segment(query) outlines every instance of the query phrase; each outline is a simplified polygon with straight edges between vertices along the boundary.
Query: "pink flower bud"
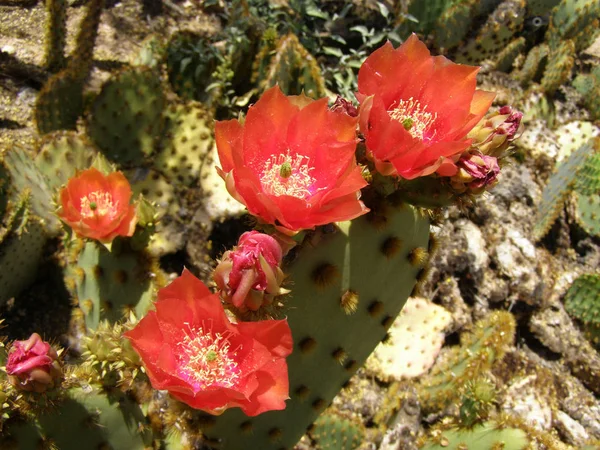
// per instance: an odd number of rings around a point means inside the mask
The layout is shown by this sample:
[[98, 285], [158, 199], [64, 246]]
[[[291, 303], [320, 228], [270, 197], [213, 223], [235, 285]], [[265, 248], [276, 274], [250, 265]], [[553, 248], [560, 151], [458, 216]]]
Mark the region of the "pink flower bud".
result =
[[358, 117], [358, 109], [349, 101], [339, 95], [338, 94], [335, 101], [329, 109], [334, 112], [338, 112], [345, 113], [351, 117]]
[[62, 373], [58, 359], [58, 354], [47, 342], [43, 341], [39, 334], [33, 333], [27, 340], [14, 342], [11, 349], [6, 366], [6, 371], [12, 384], [19, 389], [26, 391], [44, 392], [49, 388], [53, 387], [55, 382], [62, 377]]
[[281, 284], [283, 280], [283, 273], [279, 266], [282, 259], [282, 250], [277, 240], [270, 236], [256, 231], [251, 231], [243, 234], [238, 241], [238, 246], [232, 250], [224, 253], [220, 262], [214, 272], [213, 277], [224, 300], [231, 303], [242, 312], [249, 310], [256, 311], [263, 305], [271, 304], [275, 296], [282, 294]]
[[499, 111], [491, 113], [485, 116], [469, 134], [468, 137], [472, 139], [472, 146], [484, 154], [500, 158], [504, 157], [507, 150], [512, 141], [519, 137], [522, 132], [523, 128], [521, 121], [523, 114], [509, 106], [502, 106]]
[[477, 195], [481, 193], [486, 189], [494, 185], [497, 181], [497, 177], [500, 171], [500, 169], [497, 158], [479, 153], [464, 154], [457, 163], [458, 170], [457, 174], [450, 179], [451, 184], [458, 193], [468, 192]]

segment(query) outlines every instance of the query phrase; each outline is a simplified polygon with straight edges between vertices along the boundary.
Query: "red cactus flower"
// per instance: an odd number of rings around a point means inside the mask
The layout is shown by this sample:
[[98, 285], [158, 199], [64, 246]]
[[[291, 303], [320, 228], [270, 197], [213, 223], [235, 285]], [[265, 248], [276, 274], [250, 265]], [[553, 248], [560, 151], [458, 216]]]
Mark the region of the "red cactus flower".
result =
[[306, 97], [285, 97], [277, 86], [265, 92], [259, 101], [250, 108], [243, 125], [236, 120], [217, 122], [215, 129], [218, 152], [221, 164], [220, 174], [226, 182], [229, 192], [239, 201], [246, 205], [250, 213], [266, 223], [275, 224], [283, 231], [291, 234], [301, 229], [310, 229], [318, 225], [355, 218], [369, 211], [359, 199], [360, 189], [367, 185], [356, 162], [355, 157], [357, 119], [342, 112], [328, 110], [327, 99], [311, 100]]
[[222, 297], [226, 301], [231, 303], [243, 312], [250, 310], [256, 311], [262, 306], [272, 303], [273, 299], [282, 293], [281, 286], [284, 276], [279, 266], [282, 259], [282, 249], [276, 239], [268, 235], [254, 231], [243, 233], [235, 249], [224, 253], [219, 264], [216, 268], [213, 276]]
[[266, 411], [284, 409], [289, 390], [287, 366], [285, 359], [292, 351], [292, 335], [286, 320], [273, 320], [233, 323], [227, 317], [217, 294], [212, 294], [205, 285], [185, 269], [183, 274], [169, 285], [158, 292], [158, 300], [155, 304], [156, 311], [151, 311], [131, 330], [125, 334], [141, 357], [152, 385], [155, 389], [168, 390], [172, 396], [194, 408], [218, 415], [228, 408], [239, 407], [249, 416], [254, 416]]
[[61, 378], [62, 374], [58, 360], [58, 354], [47, 342], [43, 341], [39, 334], [33, 333], [27, 340], [19, 341], [15, 341], [12, 345], [6, 365], [6, 371], [12, 384], [19, 389], [26, 391], [45, 392], [47, 388], [52, 387], [57, 380]]
[[479, 67], [456, 64], [441, 56], [433, 57], [425, 45], [413, 34], [397, 50], [388, 42], [369, 56], [359, 70], [357, 97], [360, 103], [360, 128], [364, 135], [368, 152], [374, 161], [378, 170], [386, 175], [397, 175], [408, 180], [436, 172], [444, 176], [452, 176], [458, 171], [454, 163], [471, 142], [466, 136], [489, 109], [495, 94], [486, 91], [476, 90], [476, 77]]
[[79, 236], [98, 240], [105, 243], [109, 243], [117, 236], [132, 236], [137, 222], [135, 206], [130, 204], [132, 193], [129, 183], [121, 172], [115, 172], [106, 176], [93, 167], [68, 180], [68, 184], [60, 192], [60, 198], [61, 208], [58, 213], [59, 217], [75, 231]]

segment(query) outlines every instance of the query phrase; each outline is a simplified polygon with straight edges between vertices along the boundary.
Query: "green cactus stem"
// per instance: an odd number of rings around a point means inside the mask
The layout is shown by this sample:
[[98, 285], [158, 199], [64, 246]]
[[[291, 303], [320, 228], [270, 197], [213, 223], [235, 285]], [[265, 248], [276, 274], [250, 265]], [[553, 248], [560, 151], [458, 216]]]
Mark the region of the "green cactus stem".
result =
[[66, 63], [65, 53], [66, 37], [67, 32], [66, 27], [67, 10], [68, 2], [65, 0], [47, 0], [46, 4], [47, 6], [48, 16], [46, 36], [46, 52], [45, 63], [47, 68], [52, 72], [57, 72], [65, 67]]
[[[429, 222], [415, 209], [407, 205], [396, 210], [390, 204], [386, 217], [386, 226], [375, 227], [367, 216], [348, 222], [342, 222], [334, 233], [318, 233], [306, 241], [286, 271], [294, 282], [292, 294], [284, 302], [282, 313], [286, 316], [291, 328], [295, 344], [294, 350], [288, 361], [291, 400], [286, 401], [286, 410], [267, 412], [253, 418], [246, 417], [240, 410], [232, 409], [211, 420], [211, 424], [204, 432], [210, 442], [224, 449], [257, 448], [263, 450], [289, 448], [296, 444], [308, 426], [318, 417], [382, 339], [401, 309], [414, 286], [423, 265], [411, 264], [409, 255], [417, 248], [428, 248]], [[387, 256], [382, 249], [389, 238], [400, 239], [403, 244], [392, 257]]]

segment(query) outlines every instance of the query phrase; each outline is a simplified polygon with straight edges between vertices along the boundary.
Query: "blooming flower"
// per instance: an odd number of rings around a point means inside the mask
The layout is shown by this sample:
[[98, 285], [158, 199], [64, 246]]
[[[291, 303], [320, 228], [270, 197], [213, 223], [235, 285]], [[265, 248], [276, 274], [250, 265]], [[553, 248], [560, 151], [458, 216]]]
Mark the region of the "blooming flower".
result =
[[6, 370], [11, 384], [20, 389], [26, 391], [44, 392], [49, 388], [54, 386], [55, 381], [61, 378], [62, 374], [58, 360], [58, 354], [47, 342], [43, 341], [39, 334], [34, 333], [26, 340], [13, 342], [7, 361]]
[[151, 311], [130, 331], [125, 334], [141, 357], [152, 385], [155, 389], [168, 390], [172, 396], [194, 408], [218, 415], [229, 407], [239, 407], [250, 417], [266, 411], [284, 409], [289, 390], [288, 372], [285, 357], [291, 353], [293, 344], [290, 330], [286, 320], [273, 320], [233, 323], [227, 317], [217, 294], [212, 294], [205, 285], [185, 269], [183, 275], [158, 292], [158, 300], [155, 304], [156, 311]]
[[60, 192], [60, 208], [58, 216], [80, 236], [95, 239], [108, 244], [117, 236], [132, 236], [137, 222], [135, 206], [130, 204], [132, 193], [129, 183], [121, 172], [115, 172], [106, 176], [93, 167], [68, 180], [68, 184]]
[[357, 119], [343, 112], [328, 110], [326, 98], [314, 101], [302, 96], [285, 97], [277, 86], [266, 91], [258, 102], [249, 109], [244, 125], [235, 120], [217, 122], [215, 128], [216, 140], [221, 166], [219, 173], [224, 180], [230, 193], [247, 207], [249, 212], [264, 222], [276, 225], [282, 231], [292, 234], [301, 229], [307, 229], [336, 221], [349, 220], [369, 211], [359, 199], [360, 191], [366, 184], [356, 163], [355, 156]]
[[374, 160], [377, 170], [386, 175], [396, 175], [409, 179], [436, 173], [445, 176], [453, 176], [457, 170], [455, 163], [461, 153], [469, 148], [471, 142], [466, 136], [485, 114], [496, 94], [476, 89], [476, 74], [480, 68], [453, 63], [442, 56], [433, 57], [425, 45], [413, 33], [397, 50], [388, 42], [369, 56], [359, 70], [357, 97], [360, 103], [360, 128], [364, 136], [369, 156]]
[[263, 305], [271, 304], [274, 298], [282, 293], [280, 287], [283, 280], [283, 273], [279, 266], [282, 259], [282, 248], [272, 236], [254, 231], [243, 233], [238, 242], [238, 246], [232, 251], [226, 251], [223, 255], [220, 262], [214, 272], [214, 279], [224, 300], [231, 303], [243, 312], [249, 309], [255, 311]]

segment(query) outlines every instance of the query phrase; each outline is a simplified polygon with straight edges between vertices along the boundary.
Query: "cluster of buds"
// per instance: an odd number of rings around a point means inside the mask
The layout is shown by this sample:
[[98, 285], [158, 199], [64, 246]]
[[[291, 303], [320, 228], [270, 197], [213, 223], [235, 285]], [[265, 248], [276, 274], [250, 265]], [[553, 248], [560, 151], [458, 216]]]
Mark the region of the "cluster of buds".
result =
[[283, 254], [281, 247], [274, 237], [255, 231], [251, 231], [243, 234], [239, 239], [237, 247], [224, 253], [214, 272], [213, 276], [223, 300], [234, 305], [240, 312], [255, 311], [262, 306], [271, 304], [274, 298], [287, 292], [281, 286], [284, 276], [280, 266]]
[[473, 129], [467, 136], [472, 140], [471, 148], [466, 152], [462, 154], [456, 165], [458, 169], [457, 173], [450, 178], [450, 185], [459, 194], [467, 192], [473, 195], [478, 195], [496, 184], [500, 168], [499, 161], [507, 155], [509, 147], [514, 140], [519, 137], [523, 129], [521, 122], [523, 114], [508, 106], [503, 106], [498, 111], [486, 115]]
[[43, 341], [39, 334], [33, 333], [27, 340], [19, 341], [15, 341], [8, 356], [8, 360], [6, 366], [6, 371], [9, 376], [10, 383], [18, 389], [24, 391], [31, 391], [41, 393], [52, 387], [62, 379], [62, 371], [56, 350], [51, 347], [49, 343]]

